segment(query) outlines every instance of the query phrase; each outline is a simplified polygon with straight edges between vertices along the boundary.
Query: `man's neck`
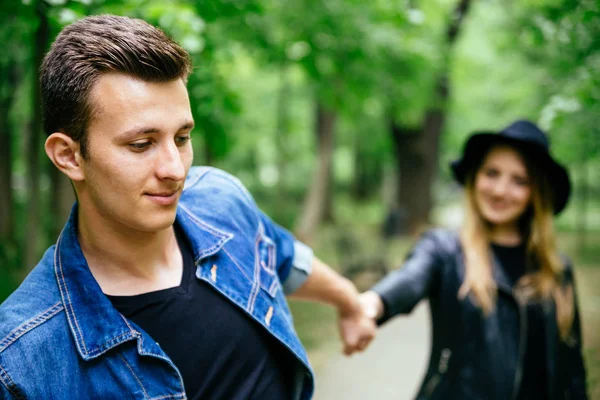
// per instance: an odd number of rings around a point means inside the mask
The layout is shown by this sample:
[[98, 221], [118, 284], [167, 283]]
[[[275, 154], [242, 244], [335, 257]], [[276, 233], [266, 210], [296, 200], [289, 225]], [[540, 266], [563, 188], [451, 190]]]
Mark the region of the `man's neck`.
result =
[[98, 218], [89, 215], [80, 208], [78, 214], [78, 237], [80, 245], [91, 272], [105, 294], [112, 295], [134, 295], [174, 287], [180, 284], [182, 273], [182, 258], [173, 226], [154, 232], [141, 232], [124, 226], [106, 221], [99, 222]]

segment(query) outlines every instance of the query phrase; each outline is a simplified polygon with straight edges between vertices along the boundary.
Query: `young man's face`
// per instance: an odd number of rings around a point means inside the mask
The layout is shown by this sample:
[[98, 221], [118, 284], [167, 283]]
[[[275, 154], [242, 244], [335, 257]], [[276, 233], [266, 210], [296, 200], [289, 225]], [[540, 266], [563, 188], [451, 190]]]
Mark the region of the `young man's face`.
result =
[[176, 208], [187, 173], [192, 163], [193, 153], [190, 138], [193, 122], [187, 90], [181, 79], [163, 83], [146, 82], [123, 74], [109, 73], [102, 75], [93, 88], [90, 99], [95, 110], [88, 129], [88, 158], [83, 161], [84, 180], [78, 184], [79, 206], [92, 223], [110, 224], [119, 227], [147, 232], [162, 230], [172, 225], [175, 218]]

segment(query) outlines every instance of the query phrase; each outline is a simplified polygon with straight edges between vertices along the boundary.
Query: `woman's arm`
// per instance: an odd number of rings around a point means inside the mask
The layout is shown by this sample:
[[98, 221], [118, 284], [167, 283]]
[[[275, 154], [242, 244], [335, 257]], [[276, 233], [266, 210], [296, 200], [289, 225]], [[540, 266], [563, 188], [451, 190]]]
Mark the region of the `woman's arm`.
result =
[[439, 230], [432, 230], [423, 235], [411, 251], [401, 268], [389, 274], [368, 291], [361, 296], [361, 303], [365, 312], [375, 319], [380, 325], [396, 315], [410, 313], [416, 304], [425, 297], [429, 296], [436, 287], [440, 274], [440, 270], [445, 258], [443, 254], [449, 242], [455, 240], [451, 232]]

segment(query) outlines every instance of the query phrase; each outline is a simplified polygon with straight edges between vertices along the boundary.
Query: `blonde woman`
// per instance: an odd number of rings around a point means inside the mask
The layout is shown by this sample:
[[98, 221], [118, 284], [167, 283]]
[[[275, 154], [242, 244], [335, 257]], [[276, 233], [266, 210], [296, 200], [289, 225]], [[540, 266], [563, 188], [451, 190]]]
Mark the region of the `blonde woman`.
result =
[[466, 201], [465, 219], [459, 233], [437, 230], [426, 233], [412, 250], [402, 268], [392, 273], [363, 295], [361, 301], [366, 311], [381, 324], [399, 314], [408, 314], [421, 299], [429, 299], [433, 325], [430, 362], [417, 399], [479, 399], [483, 400], [530, 399], [586, 399], [585, 371], [581, 353], [580, 325], [571, 263], [557, 253], [552, 217], [564, 209], [570, 195], [570, 183], [567, 171], [551, 157], [547, 137], [536, 125], [527, 121], [517, 121], [498, 133], [486, 132], [473, 134], [467, 141], [462, 158], [451, 164], [455, 178], [465, 187]]

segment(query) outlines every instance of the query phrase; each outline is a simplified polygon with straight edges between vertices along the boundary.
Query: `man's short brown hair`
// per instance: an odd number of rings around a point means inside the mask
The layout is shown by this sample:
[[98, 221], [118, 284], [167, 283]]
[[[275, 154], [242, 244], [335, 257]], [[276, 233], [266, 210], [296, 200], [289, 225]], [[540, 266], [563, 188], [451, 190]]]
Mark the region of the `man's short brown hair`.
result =
[[191, 71], [191, 61], [188, 53], [159, 29], [142, 20], [112, 15], [100, 15], [87, 17], [64, 28], [53, 44], [42, 64], [40, 74], [44, 120], [44, 129], [48, 135], [61, 131], [80, 143], [81, 156], [87, 158], [87, 129], [93, 113], [93, 105], [89, 99], [94, 84], [103, 72], [116, 72], [126, 74], [149, 82], [166, 82], [180, 78], [186, 81]]

